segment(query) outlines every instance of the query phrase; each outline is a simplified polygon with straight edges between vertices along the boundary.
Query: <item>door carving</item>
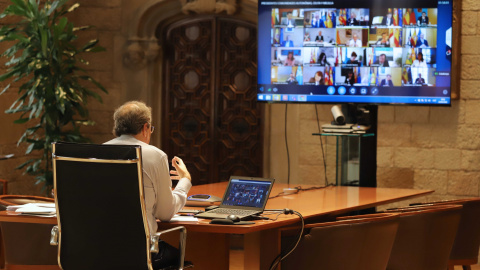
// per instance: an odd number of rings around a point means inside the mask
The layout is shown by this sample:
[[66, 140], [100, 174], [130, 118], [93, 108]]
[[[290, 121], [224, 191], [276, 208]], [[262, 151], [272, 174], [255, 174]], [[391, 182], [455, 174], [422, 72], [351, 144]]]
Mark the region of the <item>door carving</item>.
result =
[[263, 113], [262, 105], [256, 102], [257, 60], [257, 33], [255, 25], [238, 19], [218, 16], [202, 16], [176, 22], [168, 27], [164, 33], [165, 46], [164, 57], [164, 79], [162, 113], [163, 120], [162, 148], [169, 156], [178, 155], [184, 160], [192, 176], [193, 184], [204, 184], [227, 180], [231, 175], [252, 176], [261, 176], [263, 167]]

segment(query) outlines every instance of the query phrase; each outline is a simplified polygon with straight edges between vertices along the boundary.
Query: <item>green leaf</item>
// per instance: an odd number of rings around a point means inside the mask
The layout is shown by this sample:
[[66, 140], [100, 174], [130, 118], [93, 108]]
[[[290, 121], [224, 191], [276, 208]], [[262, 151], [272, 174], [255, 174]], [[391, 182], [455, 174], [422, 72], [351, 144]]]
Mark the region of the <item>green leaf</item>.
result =
[[34, 160], [35, 162], [35, 159], [31, 159], [27, 161], [16, 167], [15, 169], [22, 169], [26, 166], [33, 162]]
[[9, 88], [11, 84], [8, 84], [2, 91], [1, 93], [0, 91], [0, 95], [1, 95], [6, 92]]
[[49, 9], [48, 10], [46, 14], [48, 16], [50, 16], [52, 13], [53, 12], [56, 10], [60, 3], [59, 1], [52, 1], [54, 2], [50, 4], [52, 5], [45, 7]]
[[80, 6], [80, 4], [78, 3], [76, 3], [70, 7], [67, 11], [68, 12], [72, 12]]
[[47, 36], [47, 31], [45, 29], [41, 29], [41, 47], [42, 53], [44, 57], [47, 57], [47, 41], [48, 43]]
[[91, 40], [85, 44], [81, 50], [82, 51], [84, 52], [89, 50], [90, 49], [94, 47], [98, 44], [99, 40], [97, 39], [93, 39], [95, 40]]
[[96, 47], [91, 48], [84, 51], [91, 52], [102, 52], [107, 50], [105, 48], [100, 46], [96, 46]]
[[29, 118], [21, 118], [16, 120], [13, 122], [16, 124], [23, 124], [29, 121]]

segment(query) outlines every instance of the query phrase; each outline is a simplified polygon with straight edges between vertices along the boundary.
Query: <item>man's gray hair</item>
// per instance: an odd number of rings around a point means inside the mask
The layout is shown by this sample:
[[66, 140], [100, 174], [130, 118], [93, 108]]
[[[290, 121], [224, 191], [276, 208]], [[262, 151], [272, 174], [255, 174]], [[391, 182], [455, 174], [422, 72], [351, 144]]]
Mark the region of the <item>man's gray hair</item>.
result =
[[145, 123], [151, 124], [151, 108], [144, 103], [139, 101], [130, 101], [117, 108], [113, 115], [114, 121], [114, 125], [113, 134], [118, 137], [125, 134], [128, 135], [136, 135], [140, 133]]

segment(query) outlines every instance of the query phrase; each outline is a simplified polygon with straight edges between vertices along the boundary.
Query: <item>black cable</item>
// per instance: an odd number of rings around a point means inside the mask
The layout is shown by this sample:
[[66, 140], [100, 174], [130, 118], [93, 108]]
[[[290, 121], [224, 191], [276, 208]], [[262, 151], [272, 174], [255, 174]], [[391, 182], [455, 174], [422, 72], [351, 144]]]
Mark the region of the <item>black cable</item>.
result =
[[290, 180], [290, 163], [289, 152], [287, 136], [287, 113], [288, 103], [286, 103], [285, 106], [285, 129], [284, 127], [285, 133], [285, 142], [287, 154], [287, 159], [288, 165], [287, 163], [288, 173], [287, 184], [289, 184]]
[[301, 221], [301, 229], [296, 242], [292, 248], [284, 255], [282, 257], [282, 254], [277, 255], [270, 265], [269, 269], [272, 270], [276, 269], [279, 263], [282, 261], [294, 251], [298, 245], [302, 237], [304, 230], [304, 219], [302, 215], [298, 212], [287, 208], [286, 209], [280, 210], [281, 209], [273, 210], [267, 210], [270, 211], [277, 211], [281, 212], [277, 215], [277, 219], [280, 214], [284, 214], [286, 215], [291, 214], [295, 214], [300, 217]]
[[[319, 136], [322, 151], [322, 155], [324, 166], [325, 184], [325, 186], [329, 186], [327, 178], [327, 167], [325, 158], [324, 149], [322, 138], [322, 136]], [[315, 104], [316, 118], [317, 119], [318, 133], [321, 133], [321, 131], [318, 114], [317, 104]]]
[[318, 189], [322, 189], [327, 187], [332, 186], [335, 184], [331, 183], [325, 186], [312, 187], [306, 188], [302, 188], [301, 186], [297, 186], [293, 188], [297, 190], [293, 193], [290, 193], [280, 192], [277, 194], [268, 198], [269, 199], [277, 198], [278, 197], [290, 195], [299, 193], [301, 191], [305, 191]]

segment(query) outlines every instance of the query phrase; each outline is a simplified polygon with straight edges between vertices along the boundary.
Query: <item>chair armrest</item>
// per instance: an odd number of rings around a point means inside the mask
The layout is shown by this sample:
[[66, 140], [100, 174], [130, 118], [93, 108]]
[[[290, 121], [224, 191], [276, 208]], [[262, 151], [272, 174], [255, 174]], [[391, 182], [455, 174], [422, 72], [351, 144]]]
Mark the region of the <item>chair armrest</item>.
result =
[[179, 270], [183, 269], [184, 265], [185, 250], [186, 242], [186, 228], [183, 226], [179, 226], [173, 228], [154, 233], [156, 234], [151, 235], [151, 245], [150, 252], [154, 253], [158, 253], [159, 251], [158, 243], [162, 234], [168, 233], [179, 230], [180, 231], [179, 248], [180, 253], [179, 264]]
[[52, 227], [50, 241], [50, 245], [57, 246], [58, 246], [58, 239], [59, 233], [58, 226], [56, 225]]

